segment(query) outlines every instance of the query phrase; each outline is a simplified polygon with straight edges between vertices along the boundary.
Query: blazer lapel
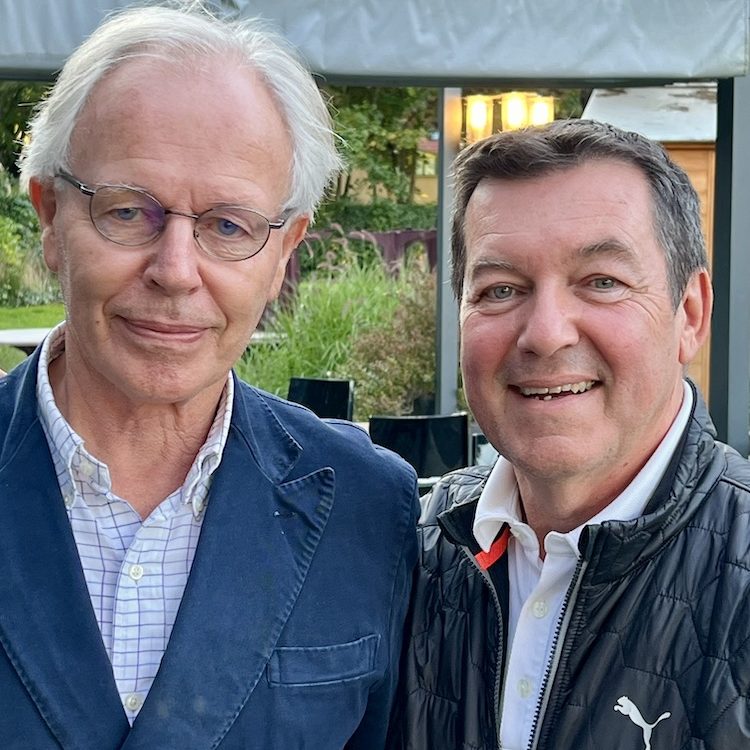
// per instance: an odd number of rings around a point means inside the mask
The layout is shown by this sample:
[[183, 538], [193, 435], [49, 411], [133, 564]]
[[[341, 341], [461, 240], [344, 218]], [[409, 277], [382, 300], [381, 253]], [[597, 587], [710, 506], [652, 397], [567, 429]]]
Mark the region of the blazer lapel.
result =
[[215, 747], [228, 730], [259, 681], [301, 589], [333, 505], [334, 478], [332, 469], [322, 468], [294, 481], [284, 481], [302, 450], [258, 396], [238, 393], [233, 420], [220, 468], [215, 475], [193, 566], [175, 625], [157, 677], [123, 750], [144, 750], [159, 747], [179, 747], [183, 750]]
[[119, 748], [129, 728], [120, 700], [95, 616], [44, 434], [36, 417], [35, 380], [36, 357], [25, 369], [20, 397], [8, 426], [0, 462], [0, 565], [5, 573], [0, 578], [0, 641], [39, 712], [62, 747], [66, 749]]

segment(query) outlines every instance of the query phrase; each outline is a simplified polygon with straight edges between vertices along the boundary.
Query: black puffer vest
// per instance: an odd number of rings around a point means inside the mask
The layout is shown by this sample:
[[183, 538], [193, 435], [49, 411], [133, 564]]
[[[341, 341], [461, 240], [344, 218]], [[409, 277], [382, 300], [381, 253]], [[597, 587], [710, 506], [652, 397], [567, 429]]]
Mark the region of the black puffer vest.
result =
[[[750, 463], [715, 439], [705, 406], [696, 393], [696, 405], [679, 448], [643, 516], [631, 522], [609, 522], [585, 528], [580, 540], [581, 560], [568, 593], [569, 602], [563, 616], [530, 748], [538, 750], [740, 750], [750, 747]], [[472, 525], [476, 504], [490, 468], [465, 469], [445, 477], [425, 500], [420, 529], [422, 549], [414, 587], [401, 678], [388, 747], [406, 750], [497, 750], [498, 744], [507, 611], [507, 567], [501, 559], [488, 573], [477, 564]]]

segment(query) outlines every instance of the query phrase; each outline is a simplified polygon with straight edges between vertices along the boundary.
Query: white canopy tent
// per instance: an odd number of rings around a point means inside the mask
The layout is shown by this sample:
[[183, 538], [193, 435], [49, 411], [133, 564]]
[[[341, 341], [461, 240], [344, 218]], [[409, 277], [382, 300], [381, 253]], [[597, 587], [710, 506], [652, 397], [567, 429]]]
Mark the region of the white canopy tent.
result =
[[[439, 227], [440, 275], [447, 280], [450, 188], [446, 173], [459, 142], [452, 110], [460, 104], [460, 86], [632, 86], [694, 80], [718, 79], [716, 201], [713, 273], [717, 299], [712, 333], [711, 408], [720, 436], [746, 455], [750, 450], [747, 421], [750, 404], [750, 298], [744, 287], [750, 275], [750, 134], [750, 81], [745, 77], [748, 69], [750, 0], [534, 0], [295, 0], [212, 0], [218, 10], [241, 17], [262, 16], [298, 47], [312, 69], [330, 82], [369, 85], [427, 85], [442, 88], [441, 181]], [[132, 4], [131, 0], [0, 0], [0, 79], [49, 79], [76, 45], [95, 28], [107, 12]], [[451, 411], [456, 403], [457, 327], [455, 306], [445, 284], [439, 286], [438, 404], [441, 412]]]
[[[259, 16], [267, 19], [301, 50], [312, 69], [334, 81], [393, 82], [441, 86], [518, 81], [557, 82], [725, 78], [746, 74], [748, 54], [748, 0], [488, 0], [294, 0], [208, 0], [219, 9], [242, 17]], [[58, 69], [72, 49], [93, 30], [107, 12], [132, 4], [132, 0], [0, 0], [0, 76], [43, 77]]]

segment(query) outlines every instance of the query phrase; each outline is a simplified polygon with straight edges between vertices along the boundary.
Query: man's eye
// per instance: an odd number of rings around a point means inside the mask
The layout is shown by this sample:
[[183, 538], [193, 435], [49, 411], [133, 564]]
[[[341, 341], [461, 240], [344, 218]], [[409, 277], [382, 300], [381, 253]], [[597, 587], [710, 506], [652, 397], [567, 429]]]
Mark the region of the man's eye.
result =
[[498, 285], [489, 289], [487, 296], [494, 300], [508, 300], [513, 294], [513, 288], [509, 285]]
[[210, 226], [211, 230], [216, 234], [224, 238], [231, 238], [238, 239], [246, 236], [247, 232], [241, 225], [230, 219], [225, 217], [217, 217], [212, 222]]
[[233, 222], [227, 219], [220, 219], [217, 223], [217, 227], [219, 232], [223, 235], [228, 236], [232, 236], [242, 230]]
[[116, 219], [124, 221], [132, 221], [138, 217], [140, 209], [135, 207], [123, 207], [112, 210], [112, 213]]
[[593, 280], [593, 286], [597, 289], [606, 290], [615, 288], [617, 284], [616, 280], [608, 277], [601, 277]]

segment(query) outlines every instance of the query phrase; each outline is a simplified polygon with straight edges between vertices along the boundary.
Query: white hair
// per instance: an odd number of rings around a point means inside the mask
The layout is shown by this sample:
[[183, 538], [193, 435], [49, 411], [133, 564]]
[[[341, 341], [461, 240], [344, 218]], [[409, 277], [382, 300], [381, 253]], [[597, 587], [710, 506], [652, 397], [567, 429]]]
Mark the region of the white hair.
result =
[[283, 208], [291, 213], [312, 216], [331, 181], [341, 166], [328, 109], [310, 73], [299, 61], [292, 47], [279, 35], [269, 30], [257, 19], [230, 21], [214, 18], [197, 2], [172, 7], [158, 6], [127, 9], [107, 19], [67, 60], [49, 96], [40, 105], [30, 125], [30, 141], [24, 148], [19, 162], [22, 184], [26, 189], [31, 177], [41, 180], [51, 179], [59, 169], [69, 169], [71, 137], [77, 121], [95, 86], [104, 76], [126, 62], [140, 58], [154, 58], [185, 64], [187, 71], [194, 67], [196, 58], [219, 58], [222, 62], [248, 68], [259, 74], [276, 102], [287, 125], [293, 148], [290, 190]]

